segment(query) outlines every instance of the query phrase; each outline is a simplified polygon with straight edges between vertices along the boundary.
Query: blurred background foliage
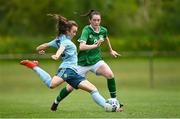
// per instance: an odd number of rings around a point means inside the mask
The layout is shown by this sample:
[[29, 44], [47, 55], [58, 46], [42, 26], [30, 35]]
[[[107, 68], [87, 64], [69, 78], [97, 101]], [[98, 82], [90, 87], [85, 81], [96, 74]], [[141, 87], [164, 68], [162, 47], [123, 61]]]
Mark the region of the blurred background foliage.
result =
[[[0, 3], [0, 54], [25, 53], [34, 53], [36, 46], [42, 43], [47, 42], [53, 39], [56, 35], [55, 28], [55, 21], [51, 18], [46, 15], [49, 13], [57, 13], [74, 20], [79, 24], [79, 30], [77, 35], [74, 40], [77, 45], [77, 40], [81, 33], [82, 28], [87, 24], [89, 24], [88, 19], [79, 15], [85, 13], [91, 9], [95, 9], [101, 12], [102, 17], [102, 21], [101, 25], [107, 27], [109, 34], [110, 39], [114, 49], [121, 51], [167, 51], [180, 52], [180, 0], [1, 0]], [[107, 51], [107, 46], [104, 46], [102, 50]]]

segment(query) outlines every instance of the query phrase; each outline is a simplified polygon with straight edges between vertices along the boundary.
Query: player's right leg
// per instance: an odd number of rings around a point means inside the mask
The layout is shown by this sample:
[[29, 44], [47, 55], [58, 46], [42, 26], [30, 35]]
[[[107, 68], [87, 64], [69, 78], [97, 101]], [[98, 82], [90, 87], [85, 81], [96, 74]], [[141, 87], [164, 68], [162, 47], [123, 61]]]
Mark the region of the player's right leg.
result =
[[23, 60], [20, 62], [20, 64], [25, 66], [35, 71], [37, 75], [38, 74], [39, 75], [41, 80], [50, 88], [52, 87], [51, 84], [52, 79], [50, 75], [45, 71], [38, 66], [38, 61]]
[[51, 111], [56, 111], [58, 106], [61, 101], [73, 91], [73, 87], [72, 86], [68, 84], [67, 86], [62, 89], [61, 90], [59, 94], [56, 98], [52, 105], [51, 106]]

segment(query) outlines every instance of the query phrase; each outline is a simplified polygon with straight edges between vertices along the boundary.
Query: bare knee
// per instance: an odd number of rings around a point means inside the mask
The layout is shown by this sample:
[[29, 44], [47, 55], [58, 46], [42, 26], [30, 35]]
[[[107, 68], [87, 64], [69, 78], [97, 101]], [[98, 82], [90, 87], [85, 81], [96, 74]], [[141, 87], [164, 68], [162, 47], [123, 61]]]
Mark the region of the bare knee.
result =
[[97, 89], [94, 85], [94, 87], [89, 88], [88, 92], [91, 93], [97, 91]]
[[70, 85], [69, 84], [66, 86], [66, 90], [69, 92], [72, 92], [74, 88]]
[[54, 76], [51, 82], [50, 87], [52, 89], [53, 89], [63, 83], [64, 81], [61, 77], [57, 76]]
[[87, 92], [91, 92], [90, 93], [94, 91], [97, 91], [97, 89], [92, 83], [92, 85], [88, 87], [88, 88], [89, 91]]
[[78, 86], [78, 88], [79, 88], [86, 91], [90, 93], [91, 92], [95, 90], [97, 90], [97, 88], [91, 83], [87, 80], [85, 80], [81, 82]]
[[105, 76], [107, 79], [111, 79], [114, 78], [114, 74], [112, 72], [108, 72], [110, 73], [105, 74]]
[[106, 64], [102, 65], [96, 72], [98, 74], [103, 76], [108, 79], [112, 79], [114, 76], [113, 72], [112, 71], [108, 65]]
[[92, 90], [90, 91], [96, 91], [97, 89], [93, 84], [90, 89]]
[[52, 81], [50, 87], [50, 89], [52, 89], [56, 88], [59, 84], [56, 82]]

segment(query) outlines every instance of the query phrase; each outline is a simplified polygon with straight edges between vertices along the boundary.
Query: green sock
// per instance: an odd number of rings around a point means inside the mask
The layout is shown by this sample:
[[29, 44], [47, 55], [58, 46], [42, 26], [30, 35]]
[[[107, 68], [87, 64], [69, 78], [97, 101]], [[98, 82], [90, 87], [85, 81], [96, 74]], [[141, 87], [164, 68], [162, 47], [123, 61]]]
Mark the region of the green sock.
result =
[[111, 98], [116, 98], [116, 88], [115, 79], [113, 78], [111, 79], [107, 79], [107, 83], [110, 94]]
[[65, 98], [70, 92], [67, 91], [66, 87], [64, 87], [60, 92], [56, 99], [58, 102], [59, 102]]

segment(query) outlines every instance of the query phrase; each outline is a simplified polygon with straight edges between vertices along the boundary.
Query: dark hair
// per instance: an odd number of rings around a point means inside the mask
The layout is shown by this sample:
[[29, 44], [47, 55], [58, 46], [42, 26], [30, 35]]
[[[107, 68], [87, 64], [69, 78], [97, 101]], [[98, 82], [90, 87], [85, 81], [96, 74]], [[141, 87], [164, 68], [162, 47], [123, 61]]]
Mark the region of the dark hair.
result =
[[74, 26], [78, 27], [78, 24], [73, 20], [69, 20], [68, 22], [68, 26], [67, 27], [69, 31], [73, 25]]
[[88, 16], [90, 20], [91, 18], [92, 20], [93, 15], [100, 15], [101, 16], [100, 12], [99, 12], [96, 10], [89, 10], [88, 12], [80, 16]]
[[56, 26], [57, 32], [57, 36], [60, 36], [62, 34], [67, 34], [67, 30], [68, 32], [70, 30], [72, 26], [77, 26], [78, 27], [77, 23], [76, 22], [71, 20], [69, 22], [68, 19], [60, 15], [56, 14], [48, 14], [48, 16], [52, 16], [57, 22]]

